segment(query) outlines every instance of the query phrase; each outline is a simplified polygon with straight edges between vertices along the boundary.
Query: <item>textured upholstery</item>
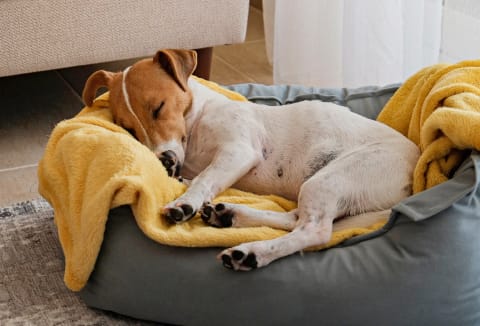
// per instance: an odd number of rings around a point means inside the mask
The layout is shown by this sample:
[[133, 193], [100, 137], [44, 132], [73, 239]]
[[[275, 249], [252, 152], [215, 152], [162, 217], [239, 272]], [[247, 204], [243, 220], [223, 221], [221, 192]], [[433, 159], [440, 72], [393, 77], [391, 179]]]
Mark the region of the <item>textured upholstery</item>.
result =
[[143, 0], [139, 1], [127, 0], [123, 1], [107, 0], [100, 1], [90, 0], [79, 1], [69, 0], [10, 0], [0, 2], [0, 25], [2, 29], [0, 36], [0, 76], [4, 76], [38, 71], [152, 55], [159, 48], [187, 48], [194, 49], [241, 42], [245, 39], [249, 0]]

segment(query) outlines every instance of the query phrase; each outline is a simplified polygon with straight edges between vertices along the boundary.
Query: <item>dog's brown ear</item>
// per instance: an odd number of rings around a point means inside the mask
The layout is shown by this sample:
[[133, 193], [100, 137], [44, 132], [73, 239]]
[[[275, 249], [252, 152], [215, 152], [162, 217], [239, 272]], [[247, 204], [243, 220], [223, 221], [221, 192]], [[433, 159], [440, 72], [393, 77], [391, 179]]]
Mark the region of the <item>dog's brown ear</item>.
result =
[[113, 79], [114, 73], [103, 70], [99, 70], [91, 75], [87, 80], [84, 88], [82, 96], [84, 103], [88, 106], [92, 106], [94, 100], [97, 92], [99, 88], [104, 87], [108, 88], [111, 80]]
[[176, 50], [169, 49], [165, 50], [161, 50], [157, 52], [153, 60], [161, 66], [168, 74], [172, 76], [174, 80], [178, 83], [181, 88], [185, 91], [187, 90], [187, 81], [188, 79], [195, 69], [197, 64], [197, 54], [195, 51], [187, 50]]

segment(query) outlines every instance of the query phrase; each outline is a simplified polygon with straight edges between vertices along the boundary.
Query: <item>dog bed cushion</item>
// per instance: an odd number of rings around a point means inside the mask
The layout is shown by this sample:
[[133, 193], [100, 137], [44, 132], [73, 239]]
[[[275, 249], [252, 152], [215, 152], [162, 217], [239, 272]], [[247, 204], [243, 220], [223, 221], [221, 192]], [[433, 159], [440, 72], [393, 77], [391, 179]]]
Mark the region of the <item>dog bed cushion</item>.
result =
[[[470, 325], [480, 323], [480, 243], [478, 236], [480, 229], [480, 155], [474, 150], [450, 180], [408, 198], [395, 207], [387, 224], [378, 231], [350, 239], [329, 250], [293, 255], [273, 263], [268, 267], [244, 273], [224, 269], [215, 257], [221, 248], [184, 248], [165, 246], [148, 239], [138, 227], [129, 206], [121, 206], [110, 211], [101, 248], [94, 269], [80, 295], [89, 306], [162, 323], [182, 325], [247, 325], [337, 324], [348, 325], [371, 324], [406, 325], [419, 324], [440, 325]], [[229, 87], [253, 101], [273, 105], [312, 99], [336, 102], [370, 118], [376, 118], [382, 108], [397, 89], [396, 85], [381, 88], [369, 87], [358, 89], [320, 89], [295, 86], [269, 86], [245, 84]]]

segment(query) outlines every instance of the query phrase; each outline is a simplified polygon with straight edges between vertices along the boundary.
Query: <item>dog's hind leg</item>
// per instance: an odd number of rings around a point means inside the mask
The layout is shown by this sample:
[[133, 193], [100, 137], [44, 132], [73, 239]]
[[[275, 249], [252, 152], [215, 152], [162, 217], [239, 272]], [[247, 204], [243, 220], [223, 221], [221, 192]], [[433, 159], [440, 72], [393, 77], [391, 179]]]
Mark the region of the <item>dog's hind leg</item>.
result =
[[402, 159], [400, 154], [375, 147], [352, 155], [345, 155], [336, 159], [305, 181], [300, 190], [297, 213], [298, 219], [296, 226], [290, 233], [273, 240], [251, 242], [242, 244], [225, 250], [218, 256], [223, 262], [224, 266], [238, 270], [249, 270], [253, 268], [264, 266], [277, 259], [294, 253], [309, 247], [319, 246], [327, 243], [331, 237], [334, 219], [347, 214], [357, 214], [365, 212], [387, 209], [409, 194], [408, 186], [411, 182], [411, 175], [414, 164]]
[[293, 230], [296, 225], [298, 217], [297, 214], [297, 208], [288, 212], [280, 212], [256, 209], [241, 204], [221, 203], [217, 204], [208, 204], [203, 207], [201, 211], [201, 216], [205, 223], [217, 227], [251, 227], [266, 226], [289, 231]]
[[288, 234], [272, 240], [258, 241], [246, 243], [225, 250], [219, 254], [218, 258], [222, 260], [224, 266], [231, 269], [247, 271], [258, 267], [262, 267], [277, 259], [294, 253], [309, 247], [320, 245], [326, 243], [330, 239], [332, 231], [332, 219], [324, 218], [314, 222], [313, 220], [305, 224], [301, 224]]
[[299, 196], [299, 204], [296, 214], [298, 214], [298, 220], [295, 227], [292, 232], [278, 238], [271, 240], [251, 242], [242, 244], [235, 247], [224, 250], [218, 257], [223, 263], [225, 267], [237, 270], [250, 270], [254, 268], [265, 266], [274, 260], [294, 253], [309, 247], [320, 245], [327, 243], [331, 239], [333, 221], [337, 216], [337, 207], [336, 200], [337, 196], [333, 190], [338, 189], [334, 186], [336, 182], [334, 178], [325, 178], [324, 174], [317, 173], [303, 184]]

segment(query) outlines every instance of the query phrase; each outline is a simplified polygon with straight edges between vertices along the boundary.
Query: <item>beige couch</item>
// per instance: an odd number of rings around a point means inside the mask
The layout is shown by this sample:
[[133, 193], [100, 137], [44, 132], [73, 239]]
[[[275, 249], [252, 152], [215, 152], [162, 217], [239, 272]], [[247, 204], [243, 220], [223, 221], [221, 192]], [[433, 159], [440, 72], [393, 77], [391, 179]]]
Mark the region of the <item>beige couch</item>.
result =
[[242, 42], [245, 37], [247, 23], [249, 0], [108, 0], [10, 0], [0, 2], [0, 25], [2, 29], [0, 36], [0, 76], [4, 76], [139, 57], [152, 55], [159, 48], [177, 48], [204, 49], [199, 52], [200, 60], [206, 61], [208, 71], [212, 46]]

